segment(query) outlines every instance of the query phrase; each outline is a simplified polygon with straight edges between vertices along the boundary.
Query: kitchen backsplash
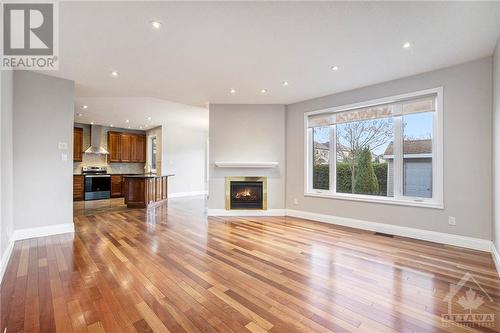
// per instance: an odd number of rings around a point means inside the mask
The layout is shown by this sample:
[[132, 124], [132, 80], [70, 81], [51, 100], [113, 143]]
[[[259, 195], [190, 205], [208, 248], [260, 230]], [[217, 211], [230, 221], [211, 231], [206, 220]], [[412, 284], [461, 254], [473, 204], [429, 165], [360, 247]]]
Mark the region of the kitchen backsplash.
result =
[[[144, 163], [107, 163], [107, 155], [83, 154], [83, 162], [73, 162], [73, 174], [80, 174], [83, 166], [107, 166], [108, 173], [115, 174], [139, 174], [144, 173]], [[75, 123], [73, 126], [83, 128], [83, 150], [85, 151], [90, 145], [90, 125]], [[101, 141], [104, 148], [107, 148], [107, 132], [110, 130], [138, 133], [144, 133], [144, 131], [129, 131], [125, 129], [110, 128], [103, 126], [102, 136]]]

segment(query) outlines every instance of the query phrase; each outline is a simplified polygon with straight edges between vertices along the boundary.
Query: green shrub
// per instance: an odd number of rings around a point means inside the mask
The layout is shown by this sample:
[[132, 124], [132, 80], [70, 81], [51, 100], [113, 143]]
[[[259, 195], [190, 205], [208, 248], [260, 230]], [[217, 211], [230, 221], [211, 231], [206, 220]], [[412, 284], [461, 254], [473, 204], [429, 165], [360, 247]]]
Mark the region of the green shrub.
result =
[[379, 191], [378, 195], [387, 196], [387, 183], [388, 167], [388, 163], [373, 163], [373, 168], [378, 181]]
[[[352, 193], [352, 187], [351, 172], [348, 163], [341, 162], [337, 162], [336, 167], [337, 172], [336, 177], [337, 184], [336, 185], [338, 193]], [[313, 177], [313, 185], [315, 189], [320, 189], [329, 190], [329, 165], [315, 165], [313, 169], [314, 170]], [[372, 163], [373, 170], [376, 176], [378, 184], [378, 191], [377, 195], [386, 196], [387, 194], [387, 177], [388, 163]]]
[[357, 159], [357, 165], [355, 179], [355, 193], [362, 194], [378, 194], [379, 190], [378, 181], [374, 171], [373, 164], [371, 160], [372, 156], [369, 148], [364, 148], [360, 153]]
[[351, 171], [348, 164], [346, 163], [338, 162], [336, 166], [337, 172], [336, 176], [337, 186], [337, 192], [342, 193], [352, 193], [352, 188]]
[[318, 165], [314, 165], [313, 168], [313, 188], [315, 189], [319, 189], [328, 190], [329, 188], [329, 165], [327, 164], [322, 164]]

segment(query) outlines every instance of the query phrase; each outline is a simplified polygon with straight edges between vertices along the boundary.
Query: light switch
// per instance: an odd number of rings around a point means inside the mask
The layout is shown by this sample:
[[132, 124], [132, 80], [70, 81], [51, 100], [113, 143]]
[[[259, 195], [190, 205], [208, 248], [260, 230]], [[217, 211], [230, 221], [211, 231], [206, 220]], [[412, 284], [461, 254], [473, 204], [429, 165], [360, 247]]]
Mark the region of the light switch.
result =
[[68, 159], [68, 155], [66, 153], [62, 153], [61, 156], [61, 160], [63, 161], [67, 161]]
[[58, 144], [58, 148], [61, 150], [67, 150], [67, 143], [65, 142], [59, 142]]

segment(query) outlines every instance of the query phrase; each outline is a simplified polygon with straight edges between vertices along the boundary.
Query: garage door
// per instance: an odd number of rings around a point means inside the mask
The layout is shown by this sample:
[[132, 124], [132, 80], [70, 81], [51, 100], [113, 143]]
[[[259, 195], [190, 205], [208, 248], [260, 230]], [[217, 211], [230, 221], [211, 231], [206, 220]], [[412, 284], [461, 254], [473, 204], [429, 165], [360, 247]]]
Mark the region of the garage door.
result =
[[428, 159], [423, 160], [404, 160], [404, 195], [407, 196], [419, 197], [428, 198], [432, 197], [432, 162]]

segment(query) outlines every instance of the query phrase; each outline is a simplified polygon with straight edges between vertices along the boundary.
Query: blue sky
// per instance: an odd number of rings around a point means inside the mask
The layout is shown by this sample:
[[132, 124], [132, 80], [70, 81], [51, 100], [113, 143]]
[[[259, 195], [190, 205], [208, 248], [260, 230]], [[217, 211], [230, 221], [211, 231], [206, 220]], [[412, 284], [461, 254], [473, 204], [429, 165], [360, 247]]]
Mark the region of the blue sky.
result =
[[432, 138], [432, 121], [433, 113], [418, 113], [412, 115], [404, 116], [403, 120], [405, 124], [404, 132], [405, 136], [416, 138]]

